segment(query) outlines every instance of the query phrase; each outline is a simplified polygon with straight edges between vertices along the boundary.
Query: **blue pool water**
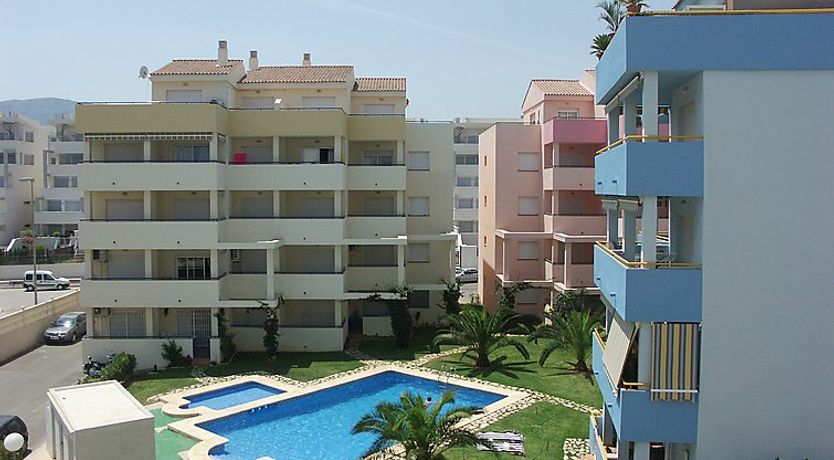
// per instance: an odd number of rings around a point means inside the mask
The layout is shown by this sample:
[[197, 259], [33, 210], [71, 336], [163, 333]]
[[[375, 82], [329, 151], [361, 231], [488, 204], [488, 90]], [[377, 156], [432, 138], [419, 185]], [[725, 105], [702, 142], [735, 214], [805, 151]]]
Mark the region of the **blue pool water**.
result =
[[207, 407], [213, 409], [219, 410], [261, 399], [277, 395], [284, 392], [278, 389], [255, 382], [248, 382], [241, 384], [196, 395], [186, 398], [190, 403], [185, 408]]
[[332, 460], [359, 459], [373, 443], [374, 436], [366, 433], [351, 435], [351, 428], [365, 414], [371, 412], [379, 402], [397, 400], [403, 392], [409, 391], [437, 401], [444, 391], [456, 392], [456, 405], [483, 407], [503, 399], [503, 395], [451, 385], [390, 371], [349, 383], [325, 389], [303, 396], [271, 404], [256, 410], [201, 424], [200, 427], [229, 439], [228, 443], [212, 452], [212, 457], [221, 460], [254, 460], [266, 456], [282, 460]]

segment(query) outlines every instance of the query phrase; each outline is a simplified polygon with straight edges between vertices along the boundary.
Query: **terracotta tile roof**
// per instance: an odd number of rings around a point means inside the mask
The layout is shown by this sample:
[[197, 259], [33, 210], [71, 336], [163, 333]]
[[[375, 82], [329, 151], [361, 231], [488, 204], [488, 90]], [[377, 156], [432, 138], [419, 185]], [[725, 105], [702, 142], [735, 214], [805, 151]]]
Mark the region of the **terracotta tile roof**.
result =
[[531, 81], [534, 84], [548, 96], [594, 96], [591, 92], [577, 80], [535, 79]]
[[361, 78], [356, 78], [356, 82], [353, 91], [362, 92], [370, 92], [374, 91], [385, 92], [402, 92], [406, 91], [406, 78], [374, 77], [363, 77]]
[[242, 66], [243, 60], [229, 60], [229, 65], [219, 66], [217, 59], [176, 59], [161, 68], [151, 73], [151, 75], [228, 75], [236, 66]]
[[255, 70], [248, 71], [246, 75], [239, 83], [329, 83], [346, 82], [353, 72], [353, 66], [347, 65], [313, 65], [309, 66], [262, 66]]

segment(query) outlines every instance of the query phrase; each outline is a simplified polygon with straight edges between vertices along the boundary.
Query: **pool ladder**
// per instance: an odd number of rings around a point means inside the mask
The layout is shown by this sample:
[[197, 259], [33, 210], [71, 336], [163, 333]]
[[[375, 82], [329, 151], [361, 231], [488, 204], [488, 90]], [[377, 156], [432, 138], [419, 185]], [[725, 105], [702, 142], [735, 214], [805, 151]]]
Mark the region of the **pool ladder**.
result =
[[[437, 380], [438, 384], [442, 387], [447, 386], [450, 378], [451, 371], [451, 367], [444, 364], [441, 368], [441, 373], [438, 375]], [[445, 376], [445, 383], [443, 380]]]

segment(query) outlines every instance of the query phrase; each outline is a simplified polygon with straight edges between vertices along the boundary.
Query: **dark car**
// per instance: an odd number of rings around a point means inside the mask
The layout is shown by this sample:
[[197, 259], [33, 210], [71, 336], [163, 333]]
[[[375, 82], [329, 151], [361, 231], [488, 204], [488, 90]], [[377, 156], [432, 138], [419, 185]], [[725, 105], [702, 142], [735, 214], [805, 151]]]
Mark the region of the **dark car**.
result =
[[[28, 448], [28, 430], [25, 424], [18, 416], [0, 415], [0, 440], [5, 439], [7, 435], [14, 433], [18, 433], [22, 435], [24, 439], [24, 445], [20, 452], [23, 453], [27, 452]], [[0, 449], [3, 449], [1, 441], [0, 443]]]

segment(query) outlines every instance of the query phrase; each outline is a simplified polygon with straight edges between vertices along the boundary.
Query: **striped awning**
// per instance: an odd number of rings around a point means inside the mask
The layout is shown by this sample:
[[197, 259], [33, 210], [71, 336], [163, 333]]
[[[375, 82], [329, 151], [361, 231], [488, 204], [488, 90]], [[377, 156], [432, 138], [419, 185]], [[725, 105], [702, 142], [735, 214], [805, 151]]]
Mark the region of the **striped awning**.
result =
[[603, 361], [613, 388], [618, 388], [625, 362], [634, 336], [635, 330], [634, 323], [630, 323], [623, 320], [615, 314], [608, 332], [608, 335], [603, 353]]
[[698, 391], [699, 371], [700, 325], [696, 323], [652, 323], [652, 353], [651, 400], [694, 401]]

